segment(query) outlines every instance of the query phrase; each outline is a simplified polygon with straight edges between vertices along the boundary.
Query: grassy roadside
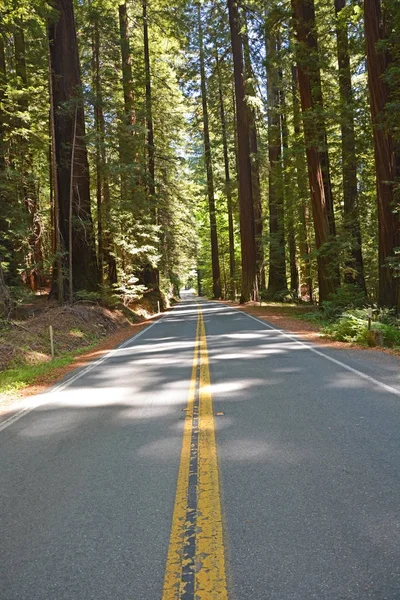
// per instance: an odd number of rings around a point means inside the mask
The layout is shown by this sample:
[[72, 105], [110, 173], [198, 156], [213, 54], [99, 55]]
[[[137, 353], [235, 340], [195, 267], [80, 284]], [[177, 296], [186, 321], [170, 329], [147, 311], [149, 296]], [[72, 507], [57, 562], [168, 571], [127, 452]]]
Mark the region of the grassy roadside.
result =
[[[44, 297], [34, 297], [17, 309], [11, 319], [0, 321], [0, 412], [4, 411], [4, 406], [22, 397], [42, 392], [62, 378], [69, 372], [106, 353], [147, 326], [150, 320], [157, 316], [158, 308], [166, 309], [170, 303], [158, 294], [151, 292], [128, 306], [106, 306], [93, 302], [77, 302], [72, 305], [60, 306]], [[51, 358], [50, 338], [49, 331], [50, 325], [53, 329], [55, 353], [55, 358]]]
[[74, 370], [100, 358], [126, 340], [139, 333], [153, 321], [149, 320], [134, 324], [129, 324], [115, 332], [96, 342], [64, 354], [51, 361], [31, 365], [21, 364], [0, 372], [0, 414], [7, 411], [7, 407], [22, 398], [43, 393], [51, 386]]
[[[27, 294], [21, 302], [17, 302], [12, 313], [8, 319], [0, 319], [0, 404], [10, 399], [40, 392], [61, 378], [69, 371], [113, 348], [140, 331], [161, 311], [168, 309], [176, 300], [156, 290], [149, 290], [139, 298], [126, 304], [105, 298], [100, 298], [95, 301], [89, 298], [78, 300], [71, 305], [61, 305], [49, 299], [47, 295]], [[52, 360], [50, 337], [51, 329], [53, 333], [54, 347], [54, 355]]]
[[31, 383], [36, 383], [54, 371], [72, 364], [75, 358], [95, 348], [98, 342], [94, 342], [93, 344], [67, 353], [49, 362], [45, 362], [36, 364], [22, 364], [0, 372], [0, 394], [11, 394], [17, 392]]

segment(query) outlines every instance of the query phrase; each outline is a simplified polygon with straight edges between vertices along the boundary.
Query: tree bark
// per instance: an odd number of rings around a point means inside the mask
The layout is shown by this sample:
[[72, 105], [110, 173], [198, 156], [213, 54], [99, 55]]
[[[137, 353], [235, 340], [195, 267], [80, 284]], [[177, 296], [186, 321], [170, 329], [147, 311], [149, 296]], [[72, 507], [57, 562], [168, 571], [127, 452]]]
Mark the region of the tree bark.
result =
[[296, 174], [296, 190], [298, 197], [298, 216], [300, 227], [299, 239], [300, 269], [301, 278], [300, 285], [300, 294], [303, 299], [308, 296], [311, 303], [313, 299], [313, 286], [311, 268], [311, 247], [309, 231], [309, 215], [307, 182], [307, 169], [304, 142], [301, 131], [301, 125], [298, 84], [297, 79], [297, 68], [293, 64], [292, 72], [293, 121], [294, 133], [293, 149]]
[[252, 190], [251, 162], [250, 157], [250, 133], [247, 112], [242, 44], [240, 32], [240, 26], [237, 2], [233, 0], [227, 0], [228, 7], [234, 69], [238, 155], [238, 169], [240, 216], [242, 276], [241, 304], [257, 297], [257, 271], [256, 256], [257, 258], [254, 222], [254, 210]]
[[325, 124], [324, 122], [321, 81], [318, 60], [319, 55], [316, 31], [314, 0], [292, 0], [292, 5], [298, 45], [297, 52], [298, 79], [301, 101], [309, 180], [311, 194], [316, 245], [318, 252], [318, 268], [319, 298], [320, 302], [328, 299], [330, 295], [336, 291], [340, 283], [336, 249], [332, 246], [335, 236], [335, 227]]
[[[286, 98], [282, 70], [279, 66], [278, 70], [279, 86], [279, 105], [280, 121], [282, 136], [282, 166], [283, 172], [282, 179], [284, 206], [287, 213], [287, 235], [290, 266], [290, 292], [296, 300], [299, 294], [299, 278], [296, 241], [295, 222], [295, 211], [292, 182], [289, 173], [290, 164], [289, 149], [289, 134], [286, 115], [287, 115]], [[281, 48], [279, 36], [277, 38], [277, 51], [280, 52]]]
[[57, 172], [55, 128], [54, 107], [53, 79], [52, 72], [50, 50], [49, 45], [48, 63], [49, 69], [49, 99], [50, 103], [49, 120], [50, 146], [49, 158], [50, 160], [50, 180], [52, 204], [52, 212], [51, 221], [53, 229], [52, 232], [52, 247], [55, 257], [55, 262], [53, 268], [53, 280], [56, 279], [57, 283], [52, 286], [51, 296], [57, 295], [58, 303], [62, 304], [64, 297], [63, 270], [63, 265], [62, 254], [64, 250], [61, 240], [60, 225], [60, 216], [58, 192]]
[[[75, 24], [72, 0], [54, 0], [53, 5], [59, 16], [57, 22], [49, 23], [49, 35], [52, 78], [54, 127], [57, 174], [58, 203], [60, 236], [63, 249], [67, 255], [71, 250], [73, 258], [73, 286], [75, 291], [84, 290], [98, 290], [98, 270], [90, 202], [90, 193], [89, 172], [85, 136], [84, 112], [81, 94], [82, 90]], [[76, 125], [76, 143], [74, 163], [74, 179], [72, 193], [72, 224], [73, 232], [71, 249], [68, 240], [68, 233], [70, 225], [69, 214], [69, 203], [71, 191], [71, 157], [75, 125]], [[64, 281], [64, 297], [68, 297], [66, 286]], [[52, 283], [56, 288], [57, 282], [55, 278]]]
[[122, 64], [122, 77], [126, 125], [132, 129], [133, 129], [136, 123], [135, 101], [134, 98], [133, 84], [132, 63], [130, 47], [130, 37], [126, 2], [119, 5], [120, 40]]
[[115, 257], [112, 252], [113, 244], [112, 236], [110, 228], [111, 222], [111, 204], [109, 180], [106, 150], [106, 139], [105, 122], [103, 104], [103, 93], [101, 76], [100, 55], [100, 39], [99, 18], [96, 14], [94, 18], [93, 29], [93, 67], [95, 98], [94, 107], [95, 127], [97, 135], [96, 146], [96, 186], [97, 208], [97, 227], [98, 249], [100, 281], [103, 282], [103, 274], [104, 264], [107, 264], [106, 278], [106, 282], [110, 285], [117, 283], [117, 270]]
[[201, 87], [203, 122], [204, 153], [207, 179], [207, 186], [210, 224], [211, 246], [212, 271], [213, 283], [213, 298], [221, 298], [221, 284], [219, 258], [215, 200], [210, 138], [209, 133], [209, 124], [207, 94], [205, 68], [205, 64], [203, 34], [201, 20], [201, 8], [200, 3], [197, 4], [198, 14], [199, 42], [200, 64]]
[[[259, 290], [265, 288], [264, 247], [263, 236], [263, 216], [261, 194], [260, 172], [258, 146], [258, 141], [256, 121], [256, 112], [253, 106], [247, 105], [248, 115], [247, 115], [250, 133], [250, 152], [252, 183], [253, 206], [254, 216], [254, 224], [256, 247], [257, 288]], [[251, 97], [255, 97], [254, 76], [251, 59], [250, 48], [247, 30], [247, 22], [245, 19], [245, 31], [243, 35], [244, 65], [247, 91], [247, 95]]]
[[[3, 38], [1, 30], [0, 32], [0, 174], [4, 175], [3, 174], [5, 167], [5, 144], [4, 139], [5, 115], [3, 109], [5, 98], [6, 76], [6, 72], [5, 51]], [[0, 193], [2, 196], [2, 190], [0, 186]]]
[[394, 249], [400, 247], [400, 226], [399, 217], [396, 211], [394, 185], [400, 174], [397, 170], [400, 160], [393, 138], [392, 132], [386, 126], [384, 116], [385, 105], [390, 101], [389, 91], [384, 79], [384, 74], [390, 62], [390, 57], [387, 50], [380, 48], [379, 44], [386, 36], [381, 0], [364, 0], [364, 11], [365, 33], [367, 48], [368, 76], [370, 101], [373, 131], [377, 186], [378, 221], [379, 243], [379, 305], [400, 308], [400, 280], [390, 267], [390, 260], [394, 258]]
[[124, 102], [124, 114], [123, 125], [120, 138], [121, 178], [121, 194], [123, 201], [127, 201], [128, 197], [132, 198], [135, 190], [136, 185], [134, 168], [135, 162], [135, 140], [136, 114], [133, 81], [131, 52], [130, 47], [130, 36], [127, 9], [127, 4], [125, 2], [119, 5], [120, 43], [122, 66], [122, 79]]
[[344, 279], [345, 283], [356, 283], [362, 290], [366, 291], [361, 243], [361, 234], [358, 210], [357, 165], [354, 120], [353, 95], [352, 89], [347, 21], [342, 17], [341, 12], [346, 5], [346, 0], [335, 0], [337, 48], [339, 75], [341, 122], [342, 159], [343, 197], [344, 203], [344, 226], [351, 240], [351, 258], [346, 262]]
[[102, 108], [102, 96], [100, 70], [100, 35], [97, 15], [93, 20], [92, 49], [92, 68], [94, 96], [94, 120], [96, 135], [95, 160], [96, 170], [96, 193], [97, 215], [97, 251], [100, 283], [103, 284], [104, 272], [103, 221], [103, 186], [104, 166], [101, 159], [101, 149], [102, 143], [100, 127], [100, 123]]
[[215, 48], [216, 68], [218, 80], [218, 89], [221, 127], [223, 148], [225, 179], [225, 190], [227, 201], [228, 227], [229, 243], [229, 274], [230, 278], [229, 291], [229, 295], [233, 300], [236, 295], [235, 268], [234, 226], [233, 223], [233, 211], [232, 188], [228, 148], [227, 131], [224, 99], [219, 57], [217, 44], [215, 39]]
[[155, 183], [155, 157], [154, 134], [153, 120], [152, 99], [151, 72], [148, 27], [148, 21], [147, 10], [148, 4], [147, 0], [142, 0], [143, 16], [144, 48], [145, 71], [146, 87], [146, 113], [147, 137], [148, 181], [148, 188], [152, 211], [156, 221], [155, 192], [156, 194]]
[[[41, 245], [41, 227], [36, 187], [33, 175], [33, 158], [26, 135], [18, 134], [18, 161], [20, 166], [21, 184], [21, 193], [23, 197], [23, 201], [27, 211], [30, 231], [29, 236], [29, 246], [30, 250], [27, 259], [29, 272], [27, 278], [32, 291], [40, 287], [42, 280], [40, 268], [43, 260]], [[15, 53], [15, 66], [18, 84], [20, 91], [18, 98], [18, 106], [21, 113], [27, 113], [29, 109], [28, 83], [25, 52], [26, 52], [23, 20], [19, 17], [15, 24], [13, 33]], [[29, 124], [18, 119], [16, 125], [18, 129], [29, 128]]]
[[268, 152], [270, 169], [269, 174], [269, 211], [270, 215], [269, 224], [269, 264], [268, 293], [271, 297], [287, 289], [285, 246], [284, 215], [284, 202], [282, 172], [281, 125], [280, 117], [279, 78], [278, 69], [276, 65], [276, 57], [277, 43], [275, 35], [271, 32], [266, 31], [267, 75], [268, 115]]
[[[149, 41], [148, 22], [148, 0], [142, 0], [143, 31], [144, 37], [144, 52], [145, 74], [146, 85], [145, 86], [146, 108], [146, 125], [147, 137], [146, 141], [147, 151], [147, 198], [149, 205], [150, 213], [153, 223], [157, 226], [158, 220], [156, 197], [155, 168], [155, 148], [153, 118], [153, 106]], [[159, 270], [149, 265], [148, 265], [144, 273], [144, 282], [148, 287], [159, 288]]]

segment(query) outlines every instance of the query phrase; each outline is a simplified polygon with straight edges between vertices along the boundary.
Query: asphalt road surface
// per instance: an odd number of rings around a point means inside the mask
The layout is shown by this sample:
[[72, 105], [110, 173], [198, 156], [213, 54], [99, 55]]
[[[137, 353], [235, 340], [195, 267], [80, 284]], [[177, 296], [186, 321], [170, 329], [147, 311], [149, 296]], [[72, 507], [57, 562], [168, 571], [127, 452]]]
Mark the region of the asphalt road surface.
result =
[[380, 352], [311, 348], [229, 306], [188, 297], [163, 318], [101, 362], [77, 374], [64, 385], [35, 401], [36, 409], [3, 417], [0, 427], [0, 600], [400, 600], [400, 361]]

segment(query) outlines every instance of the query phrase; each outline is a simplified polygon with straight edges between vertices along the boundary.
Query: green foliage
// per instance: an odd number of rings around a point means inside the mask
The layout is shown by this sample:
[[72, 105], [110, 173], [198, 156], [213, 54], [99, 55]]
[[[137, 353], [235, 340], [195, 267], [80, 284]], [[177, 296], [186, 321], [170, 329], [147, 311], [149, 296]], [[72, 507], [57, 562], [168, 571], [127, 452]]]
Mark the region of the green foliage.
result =
[[342, 287], [337, 290], [335, 294], [331, 294], [329, 300], [323, 302], [321, 306], [322, 316], [327, 320], [334, 320], [340, 316], [346, 309], [353, 309], [364, 306], [367, 301], [365, 294], [358, 286], [351, 284], [343, 284]]
[[87, 352], [95, 346], [95, 342], [84, 347], [56, 358], [52, 361], [43, 363], [30, 365], [24, 364], [20, 365], [16, 365], [10, 369], [0, 372], [0, 394], [9, 394], [22, 389], [28, 385], [37, 381], [61, 367], [65, 367], [72, 363], [75, 357]]
[[330, 338], [338, 341], [358, 343], [366, 344], [366, 339], [368, 328], [368, 324], [363, 313], [360, 317], [359, 313], [347, 312], [342, 315], [334, 322], [323, 328], [322, 332]]
[[[122, 83], [118, 4], [110, 0], [74, 2], [83, 85], [81, 92], [85, 108], [86, 144], [88, 149], [92, 213], [97, 226], [98, 257], [103, 259], [103, 280], [108, 288], [91, 294], [80, 292], [76, 300], [106, 303], [131, 302], [144, 292], [143, 274], [149, 267], [158, 271], [163, 292], [176, 295], [191, 271], [199, 266], [204, 294], [212, 294], [210, 224], [207, 202], [199, 88], [199, 43], [195, 0], [180, 0], [172, 5], [164, 0], [149, 0], [148, 9], [155, 158], [155, 195], [149, 194], [146, 82], [144, 64], [142, 2], [128, 2], [135, 123], [126, 124]], [[285, 204], [286, 246], [290, 230], [293, 234], [296, 266], [299, 270], [301, 297], [308, 298], [306, 265], [310, 265], [314, 290], [316, 286], [317, 258], [329, 258], [333, 273], [339, 263], [342, 273], [355, 242], [344, 226], [342, 166], [341, 109], [337, 60], [336, 18], [333, 0], [315, 0], [319, 49], [305, 58], [320, 67], [324, 107], [295, 116], [296, 87], [292, 78], [295, 45], [289, 0], [253, 1], [241, 4], [243, 32], [247, 30], [252, 73], [247, 75], [247, 104], [256, 112], [258, 155], [249, 159], [259, 162], [265, 248], [269, 240], [268, 189], [272, 171], [268, 161], [268, 104], [265, 67], [269, 59], [280, 72], [279, 92], [284, 102], [279, 109], [287, 130], [283, 146], [279, 181]], [[47, 21], [58, 17], [45, 0], [2, 1], [0, 31], [0, 45], [4, 47], [5, 69], [0, 70], [0, 253], [6, 280], [17, 303], [28, 300], [23, 290], [27, 287], [49, 289], [52, 267], [58, 255], [54, 248], [53, 183], [49, 167], [49, 114]], [[202, 5], [207, 90], [222, 294], [230, 298], [240, 285], [240, 245], [235, 101], [232, 83], [233, 70], [226, 2], [205, 0]], [[365, 55], [365, 41], [362, 4], [359, 0], [350, 0], [340, 14], [338, 22], [348, 30], [352, 92], [347, 105], [355, 114], [358, 204], [368, 299], [376, 303], [378, 278], [376, 179]], [[337, 237], [316, 252], [305, 156], [303, 119], [325, 120], [337, 230]], [[389, 50], [392, 61], [384, 76], [390, 93], [384, 120], [398, 142], [400, 138], [400, 10], [397, 0], [384, 1], [388, 33], [381, 47]], [[365, 294], [353, 287], [345, 286], [323, 304], [321, 314], [310, 318], [335, 321], [343, 312], [366, 304]], [[18, 67], [15, 37], [22, 29], [25, 41], [24, 54], [26, 78]], [[266, 53], [265, 26], [280, 40], [281, 47], [273, 58]], [[107, 252], [115, 261], [119, 281], [115, 289], [108, 285]], [[289, 296], [285, 289], [271, 297], [262, 289], [260, 298], [279, 301], [297, 300], [297, 289]], [[231, 245], [227, 212], [228, 190], [231, 194], [234, 241]], [[227, 185], [224, 161], [224, 133], [227, 141], [231, 181]], [[93, 52], [97, 33], [100, 82], [96, 82]], [[389, 264], [396, 276], [399, 271], [399, 256], [395, 253]], [[237, 269], [233, 281], [229, 271], [232, 250]], [[225, 109], [225, 128], [221, 125], [220, 87]], [[129, 148], [129, 161], [122, 160], [122, 147]], [[98, 111], [102, 110], [104, 131], [99, 130]], [[101, 235], [107, 247], [103, 257], [100, 250]], [[286, 247], [286, 259], [289, 271], [289, 253]]]
[[122, 278], [120, 283], [115, 286], [115, 290], [116, 294], [120, 299], [125, 306], [127, 306], [131, 303], [140, 298], [146, 290], [146, 286], [138, 283], [138, 278], [134, 276], [126, 276]]
[[356, 309], [357, 310], [347, 311], [340, 316], [336, 321], [323, 328], [323, 333], [328, 337], [337, 341], [348, 342], [371, 346], [380, 345], [388, 347], [400, 347], [400, 320], [385, 323], [380, 321], [374, 321], [369, 330], [368, 319], [368, 310]]

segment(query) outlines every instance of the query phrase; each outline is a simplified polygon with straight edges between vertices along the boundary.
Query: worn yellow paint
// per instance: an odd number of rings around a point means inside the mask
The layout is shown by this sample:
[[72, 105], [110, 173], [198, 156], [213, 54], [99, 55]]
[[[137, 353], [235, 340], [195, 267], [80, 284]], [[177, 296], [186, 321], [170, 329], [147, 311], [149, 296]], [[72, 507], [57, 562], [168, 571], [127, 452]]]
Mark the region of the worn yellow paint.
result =
[[170, 538], [164, 582], [164, 587], [162, 600], [176, 600], [180, 598], [181, 592], [182, 553], [185, 539], [189, 468], [190, 464], [190, 456], [193, 414], [193, 406], [195, 398], [197, 378], [197, 369], [199, 357], [199, 345], [200, 317], [198, 316], [193, 363], [188, 402], [184, 427], [180, 464]]
[[196, 588], [195, 597], [199, 600], [227, 600], [227, 594], [222, 520], [216, 443], [212, 399], [210, 388], [210, 375], [205, 327], [203, 317], [200, 312], [200, 378], [199, 445], [198, 513], [197, 522], [198, 531], [196, 539], [196, 554], [199, 566], [196, 578]]
[[219, 481], [212, 398], [210, 390], [210, 376], [205, 326], [201, 311], [199, 308], [194, 356], [187, 411], [184, 428], [181, 458], [165, 576], [162, 600], [179, 600], [184, 590], [182, 582], [183, 550], [186, 540], [187, 525], [186, 520], [189, 470], [193, 415], [193, 406], [195, 399], [198, 369], [199, 373], [199, 427], [198, 450], [198, 473], [196, 539], [196, 566], [194, 599], [199, 600], [228, 600], [227, 594]]

